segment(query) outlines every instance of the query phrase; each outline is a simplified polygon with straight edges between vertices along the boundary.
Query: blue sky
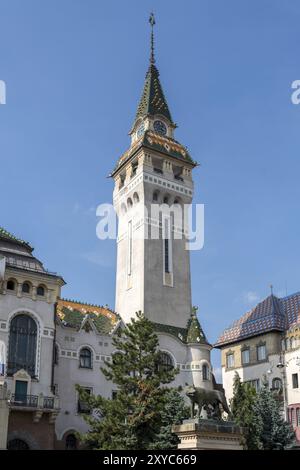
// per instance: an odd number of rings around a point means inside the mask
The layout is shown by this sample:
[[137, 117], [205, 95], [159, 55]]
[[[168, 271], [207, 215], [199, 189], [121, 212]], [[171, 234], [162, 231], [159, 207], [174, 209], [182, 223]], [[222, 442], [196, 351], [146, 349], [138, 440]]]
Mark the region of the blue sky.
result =
[[[291, 103], [291, 83], [300, 77], [299, 42], [300, 6], [298, 0], [188, 0], [141, 1], [57, 0], [0, 0], [0, 78], [7, 84], [7, 104], [0, 107], [1, 213], [0, 224], [17, 235], [31, 242], [48, 269], [59, 272], [68, 283], [63, 292], [65, 297], [114, 306], [115, 246], [113, 241], [100, 242], [95, 235], [96, 220], [95, 209], [100, 202], [111, 202], [113, 183], [106, 177], [129, 143], [128, 132], [133, 120], [148, 63], [149, 35], [148, 15], [153, 8], [156, 15], [156, 55], [162, 83], [174, 119], [178, 124], [176, 138], [187, 146], [201, 167], [195, 170], [195, 202], [205, 203], [205, 245], [203, 250], [191, 254], [193, 303], [199, 306], [200, 318], [209, 340], [214, 342], [222, 330], [262, 298], [268, 295], [271, 282], [277, 295], [299, 291], [299, 227], [300, 173], [299, 144], [300, 107]], [[213, 354], [215, 366], [220, 362], [217, 350]]]

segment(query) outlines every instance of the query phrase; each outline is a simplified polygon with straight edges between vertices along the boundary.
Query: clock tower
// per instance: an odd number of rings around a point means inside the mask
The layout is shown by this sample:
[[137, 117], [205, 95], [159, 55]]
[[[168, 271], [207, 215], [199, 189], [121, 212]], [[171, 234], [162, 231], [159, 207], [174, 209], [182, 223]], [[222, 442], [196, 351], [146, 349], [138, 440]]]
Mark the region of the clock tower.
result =
[[190, 272], [190, 256], [187, 248], [186, 231], [183, 226], [184, 210], [192, 203], [193, 191], [192, 170], [196, 165], [186, 148], [174, 138], [175, 124], [172, 118], [159, 78], [159, 72], [155, 64], [153, 27], [155, 22], [153, 13], [150, 17], [151, 31], [150, 61], [141, 97], [130, 133], [131, 141], [130, 147], [119, 159], [111, 175], [115, 182], [113, 197], [114, 206], [118, 216], [116, 293], [116, 310], [126, 323], [140, 310], [152, 321], [156, 324], [172, 328], [186, 328], [192, 312]]

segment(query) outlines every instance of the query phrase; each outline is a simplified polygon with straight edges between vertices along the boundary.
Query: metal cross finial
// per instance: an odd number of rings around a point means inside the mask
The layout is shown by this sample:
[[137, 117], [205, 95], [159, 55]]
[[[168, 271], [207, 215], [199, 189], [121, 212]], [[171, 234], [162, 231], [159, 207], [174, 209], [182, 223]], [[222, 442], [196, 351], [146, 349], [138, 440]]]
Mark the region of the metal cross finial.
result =
[[150, 59], [150, 63], [153, 64], [155, 63], [154, 50], [154, 32], [155, 18], [153, 13], [152, 11], [149, 18], [149, 22], [151, 26], [151, 50]]
[[273, 286], [271, 283], [270, 287], [271, 291], [271, 295], [273, 295]]

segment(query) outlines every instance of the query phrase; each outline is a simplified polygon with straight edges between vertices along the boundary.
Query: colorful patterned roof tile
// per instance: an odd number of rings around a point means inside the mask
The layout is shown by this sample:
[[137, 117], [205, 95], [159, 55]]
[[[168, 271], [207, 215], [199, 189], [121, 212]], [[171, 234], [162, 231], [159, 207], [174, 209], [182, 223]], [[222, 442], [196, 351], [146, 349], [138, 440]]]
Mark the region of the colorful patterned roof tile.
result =
[[224, 330], [214, 347], [221, 347], [227, 344], [238, 342], [243, 339], [258, 335], [265, 332], [277, 330], [283, 332], [292, 326], [300, 322], [300, 292], [299, 292], [283, 298], [278, 298], [272, 294], [262, 301], [256, 306], [237, 320], [229, 327]]
[[33, 249], [30, 245], [30, 244], [23, 240], [18, 238], [11, 233], [6, 230], [2, 227], [0, 227], [0, 237], [1, 239], [17, 243], [17, 244], [22, 245], [27, 248], [31, 251], [33, 251]]
[[114, 312], [107, 307], [90, 304], [81, 303], [76, 301], [63, 299], [59, 299], [56, 308], [56, 314], [64, 326], [71, 327], [79, 330], [87, 320], [90, 320], [99, 334], [110, 335], [120, 320], [120, 317]]
[[135, 120], [141, 117], [149, 115], [162, 115], [168, 119], [172, 124], [172, 120], [168, 105], [163, 92], [161, 84], [159, 78], [159, 72], [156, 66], [152, 63], [150, 63], [146, 76], [143, 90], [142, 94], [137, 110]]

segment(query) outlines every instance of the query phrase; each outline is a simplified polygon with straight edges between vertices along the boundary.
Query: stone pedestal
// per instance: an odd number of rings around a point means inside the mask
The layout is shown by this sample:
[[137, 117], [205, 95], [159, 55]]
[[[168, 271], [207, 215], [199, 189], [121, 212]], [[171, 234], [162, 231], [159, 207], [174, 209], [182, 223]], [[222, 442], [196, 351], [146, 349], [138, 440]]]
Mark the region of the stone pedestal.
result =
[[9, 409], [9, 405], [7, 387], [6, 383], [1, 382], [0, 385], [0, 450], [3, 450], [7, 448], [7, 433], [8, 429]]
[[179, 437], [180, 441], [178, 445], [178, 449], [195, 450], [244, 450], [241, 444], [242, 434], [242, 428], [236, 425], [232, 422], [207, 420], [203, 419], [192, 419], [188, 420], [184, 420], [182, 424], [173, 426], [172, 431]]

